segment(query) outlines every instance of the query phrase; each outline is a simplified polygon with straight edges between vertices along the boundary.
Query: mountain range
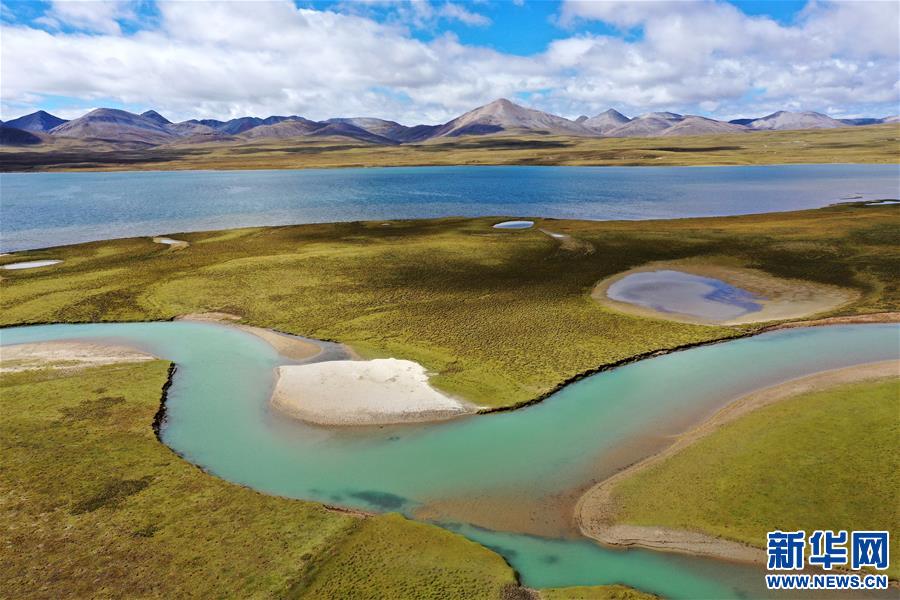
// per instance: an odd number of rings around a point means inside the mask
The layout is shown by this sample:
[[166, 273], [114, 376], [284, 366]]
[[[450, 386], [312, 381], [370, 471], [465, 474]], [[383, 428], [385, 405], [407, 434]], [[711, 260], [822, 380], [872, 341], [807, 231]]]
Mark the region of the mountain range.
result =
[[315, 121], [299, 116], [240, 117], [226, 121], [211, 119], [195, 119], [174, 123], [153, 109], [137, 115], [120, 109], [98, 108], [68, 122], [42, 110], [0, 124], [0, 143], [7, 145], [28, 145], [52, 143], [60, 138], [144, 146], [157, 146], [176, 143], [237, 142], [306, 138], [339, 138], [380, 145], [392, 145], [421, 142], [433, 139], [474, 135], [531, 134], [593, 137], [657, 137], [742, 133], [758, 130], [826, 129], [898, 122], [898, 116], [879, 118], [834, 119], [822, 113], [780, 111], [758, 118], [738, 119], [726, 122], [695, 115], [683, 115], [670, 112], [653, 112], [631, 118], [611, 109], [592, 117], [582, 116], [574, 120], [518, 105], [506, 99], [499, 99], [439, 125], [406, 126], [393, 121], [369, 117], [341, 118]]

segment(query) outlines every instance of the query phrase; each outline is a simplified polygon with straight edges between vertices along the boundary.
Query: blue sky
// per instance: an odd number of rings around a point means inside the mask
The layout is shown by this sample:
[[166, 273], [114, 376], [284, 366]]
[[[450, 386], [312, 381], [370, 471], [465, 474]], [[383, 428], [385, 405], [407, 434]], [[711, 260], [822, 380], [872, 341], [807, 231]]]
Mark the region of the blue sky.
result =
[[724, 118], [759, 116], [777, 109], [815, 110], [841, 116], [897, 114], [900, 4], [893, 2], [726, 1], [722, 0], [609, 2], [510, 0], [321, 1], [195, 2], [160, 2], [152, 0], [42, 1], [1, 0], [0, 112], [4, 121], [41, 107], [69, 118], [100, 105], [143, 111], [151, 106], [173, 119], [297, 113], [314, 119], [335, 116], [377, 116], [409, 123], [437, 123], [500, 96], [572, 118], [613, 107], [631, 115], [658, 109]]

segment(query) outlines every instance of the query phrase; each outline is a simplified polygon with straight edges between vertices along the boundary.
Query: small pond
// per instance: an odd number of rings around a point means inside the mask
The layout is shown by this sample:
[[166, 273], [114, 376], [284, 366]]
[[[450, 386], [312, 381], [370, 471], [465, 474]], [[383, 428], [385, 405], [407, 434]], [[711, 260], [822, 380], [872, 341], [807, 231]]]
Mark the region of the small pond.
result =
[[534, 221], [520, 220], [514, 220], [510, 221], [506, 221], [493, 225], [493, 228], [500, 229], [526, 229], [530, 228], [534, 225]]
[[54, 265], [63, 262], [60, 260], [38, 260], [36, 261], [29, 261], [6, 264], [2, 266], [3, 269], [10, 270], [15, 270], [36, 268]]
[[762, 309], [762, 305], [758, 302], [763, 299], [748, 291], [730, 285], [720, 280], [674, 270], [658, 270], [630, 274], [611, 284], [606, 292], [609, 299], [653, 309], [661, 312], [678, 314], [709, 321], [722, 322], [732, 320]]

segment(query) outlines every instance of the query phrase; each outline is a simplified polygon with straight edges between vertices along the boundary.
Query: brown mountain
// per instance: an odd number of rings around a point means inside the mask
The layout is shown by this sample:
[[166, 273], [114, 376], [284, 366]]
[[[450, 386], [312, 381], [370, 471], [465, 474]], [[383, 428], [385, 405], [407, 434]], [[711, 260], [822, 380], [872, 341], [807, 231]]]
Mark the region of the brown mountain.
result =
[[135, 142], [148, 145], [158, 145], [173, 141], [177, 136], [164, 126], [149, 118], [122, 110], [100, 108], [92, 111], [83, 116], [56, 127], [49, 132], [53, 137], [68, 137], [99, 140], [113, 142]]

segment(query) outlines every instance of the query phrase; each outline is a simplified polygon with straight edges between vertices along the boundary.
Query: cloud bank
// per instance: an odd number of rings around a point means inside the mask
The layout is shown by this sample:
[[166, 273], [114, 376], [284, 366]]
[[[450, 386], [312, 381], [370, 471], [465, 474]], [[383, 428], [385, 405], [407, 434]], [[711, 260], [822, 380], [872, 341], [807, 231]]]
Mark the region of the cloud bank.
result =
[[[668, 109], [720, 117], [758, 116], [779, 108], [825, 111], [837, 116], [895, 114], [900, 97], [898, 78], [900, 2], [810, 3], [790, 25], [745, 13], [725, 2], [563, 2], [554, 18], [558, 38], [528, 56], [506, 54], [487, 47], [462, 43], [452, 31], [438, 31], [427, 40], [415, 32], [416, 22], [454, 21], [472, 28], [503, 27], [469, 3], [420, 1], [396, 6], [391, 18], [377, 18], [360, 10], [299, 8], [287, 0], [220, 2], [158, 2], [139, 13], [140, 4], [124, 1], [51, 3], [43, 14], [30, 20], [18, 19], [17, 4], [5, 4], [0, 44], [0, 93], [4, 120], [46, 105], [47, 98], [71, 100], [73, 113], [112, 101], [128, 106], [155, 107], [172, 119], [297, 113], [315, 119], [337, 116], [379, 116], [407, 123], [437, 123], [503, 95], [563, 115], [593, 114], [612, 106], [629, 113]], [[610, 33], [590, 33], [597, 23], [606, 25]]]

